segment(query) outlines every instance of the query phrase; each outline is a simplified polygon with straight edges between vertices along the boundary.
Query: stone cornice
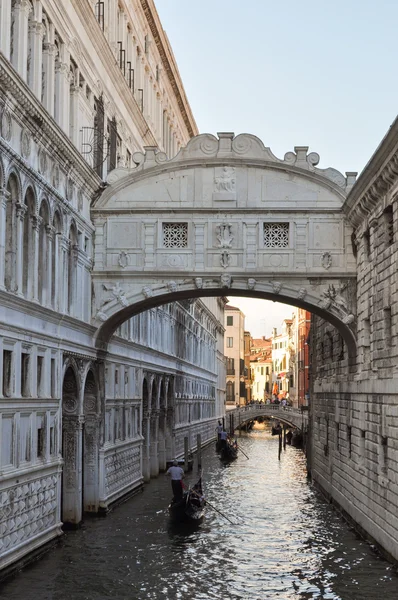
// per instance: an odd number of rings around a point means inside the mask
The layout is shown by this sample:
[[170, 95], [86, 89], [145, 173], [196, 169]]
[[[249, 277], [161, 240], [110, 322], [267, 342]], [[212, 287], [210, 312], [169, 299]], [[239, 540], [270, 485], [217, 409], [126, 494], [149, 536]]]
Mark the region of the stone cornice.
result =
[[[95, 172], [87, 163], [78, 151], [73, 145], [68, 137], [44, 108], [40, 102], [29, 88], [12, 67], [1, 51], [0, 53], [0, 88], [9, 92], [15, 99], [24, 111], [25, 115], [29, 115], [29, 122], [39, 130], [41, 135], [47, 138], [47, 146], [53, 145], [63, 157], [64, 161], [68, 163], [81, 173], [82, 182], [86, 182], [92, 191], [99, 187], [101, 180]], [[32, 133], [36, 135], [37, 131], [33, 129]]]
[[195, 121], [184, 89], [182, 84], [177, 65], [172, 52], [170, 45], [163, 29], [155, 6], [153, 0], [140, 0], [142, 8], [145, 14], [154, 40], [158, 49], [164, 68], [176, 97], [180, 111], [187, 129], [189, 136], [193, 137], [198, 134], [198, 129]]
[[382, 200], [382, 198], [398, 181], [398, 117], [397, 117], [362, 172], [357, 181], [348, 195], [344, 204], [343, 209], [354, 226], [358, 226], [374, 209]]
[[[126, 80], [119, 69], [114, 55], [111, 48], [102, 31], [100, 26], [95, 17], [95, 14], [89, 2], [83, 2], [80, 0], [72, 0], [72, 4], [85, 27], [90, 40], [103, 63], [106, 67], [109, 78], [114, 87], [126, 101], [126, 105], [134, 118], [134, 122], [145, 144], [157, 146], [157, 142], [134, 97], [130, 89]], [[93, 69], [96, 64], [92, 62]], [[86, 60], [90, 59], [85, 56]]]

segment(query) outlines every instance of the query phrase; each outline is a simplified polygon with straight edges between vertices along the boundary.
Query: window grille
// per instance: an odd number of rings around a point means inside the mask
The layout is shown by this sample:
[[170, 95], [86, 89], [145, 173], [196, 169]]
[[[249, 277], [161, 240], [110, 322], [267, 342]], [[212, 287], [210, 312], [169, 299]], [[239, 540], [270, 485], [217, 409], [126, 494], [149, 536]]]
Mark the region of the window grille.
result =
[[264, 223], [264, 248], [287, 248], [289, 245], [289, 223]]
[[128, 83], [131, 90], [134, 94], [135, 86], [135, 75], [134, 68], [132, 68], [132, 64], [130, 60], [127, 63], [127, 71]]
[[118, 42], [119, 50], [119, 67], [122, 71], [125, 76], [126, 74], [126, 52], [124, 48], [123, 50], [123, 46], [121, 41]]
[[393, 212], [392, 205], [389, 205], [385, 210], [384, 212], [386, 244], [388, 246], [393, 244], [394, 240], [393, 217]]
[[168, 248], [184, 248], [188, 247], [188, 223], [163, 223], [163, 247]]
[[98, 1], [95, 6], [95, 15], [97, 20], [100, 25], [102, 30], [104, 31], [104, 2], [102, 1]]

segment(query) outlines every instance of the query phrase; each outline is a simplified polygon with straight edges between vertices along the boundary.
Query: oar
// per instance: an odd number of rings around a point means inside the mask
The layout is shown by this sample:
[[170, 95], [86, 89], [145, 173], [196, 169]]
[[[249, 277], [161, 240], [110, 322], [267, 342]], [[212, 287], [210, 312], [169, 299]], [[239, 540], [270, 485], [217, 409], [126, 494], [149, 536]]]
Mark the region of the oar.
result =
[[249, 459], [249, 456], [243, 451], [241, 447], [237, 445], [238, 449], [242, 452], [247, 459]]
[[[232, 525], [236, 526], [237, 524], [232, 521], [224, 514], [207, 500], [205, 500], [205, 503], [231, 523]], [[200, 497], [200, 495], [193, 491], [190, 492], [201, 498]]]

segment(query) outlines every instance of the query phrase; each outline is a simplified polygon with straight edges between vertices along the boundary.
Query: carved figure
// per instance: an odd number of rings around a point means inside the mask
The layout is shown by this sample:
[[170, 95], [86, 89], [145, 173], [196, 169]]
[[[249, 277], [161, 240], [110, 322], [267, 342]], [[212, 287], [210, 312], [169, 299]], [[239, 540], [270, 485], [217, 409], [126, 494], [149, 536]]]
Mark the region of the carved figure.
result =
[[256, 284], [256, 279], [252, 278], [249, 278], [247, 281], [247, 286], [249, 290], [253, 290], [255, 288]]
[[301, 288], [300, 288], [297, 294], [297, 298], [303, 300], [307, 294], [307, 292], [305, 288], [303, 287]]
[[170, 281], [167, 285], [168, 288], [171, 293], [176, 292], [178, 287], [176, 282], [174, 281]]
[[[113, 297], [117, 300], [117, 302], [123, 306], [128, 306], [128, 302], [125, 296], [125, 293], [118, 282], [113, 286], [109, 286], [105, 284], [103, 284], [104, 289], [111, 292]], [[103, 305], [103, 306], [111, 301], [112, 300], [107, 300]]]
[[128, 264], [128, 256], [126, 252], [125, 251], [121, 251], [118, 257], [118, 263], [120, 267], [125, 268]]
[[224, 166], [220, 175], [215, 178], [215, 191], [220, 192], [235, 192], [235, 167], [230, 167]]
[[230, 262], [230, 255], [228, 251], [226, 250], [222, 252], [220, 259], [221, 266], [224, 268], [226, 268], [229, 266]]
[[200, 277], [196, 277], [194, 281], [197, 289], [202, 289], [203, 287], [203, 279]]
[[216, 227], [217, 234], [217, 238], [219, 241], [219, 248], [231, 248], [233, 239], [234, 239], [232, 233], [232, 225], [228, 223], [224, 223]]
[[222, 288], [230, 288], [232, 283], [232, 276], [226, 273], [222, 273], [220, 277], [220, 283]]
[[275, 294], [279, 294], [281, 290], [282, 286], [282, 283], [277, 281], [273, 281], [272, 283], [272, 287], [273, 291]]
[[153, 291], [150, 287], [146, 286], [145, 285], [142, 289], [142, 291], [143, 295], [147, 298], [149, 298], [153, 296]]

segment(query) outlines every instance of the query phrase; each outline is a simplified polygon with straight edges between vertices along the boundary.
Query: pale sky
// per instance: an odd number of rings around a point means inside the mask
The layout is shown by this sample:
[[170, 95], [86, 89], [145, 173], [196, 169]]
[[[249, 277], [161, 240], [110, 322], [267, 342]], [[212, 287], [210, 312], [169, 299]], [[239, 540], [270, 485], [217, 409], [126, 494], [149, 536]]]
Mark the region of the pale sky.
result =
[[[162, 23], [171, 43], [190, 104], [200, 132], [211, 133], [230, 131], [257, 135], [280, 159], [297, 145], [306, 145], [321, 156], [319, 168], [334, 167], [341, 171], [361, 171], [396, 117], [398, 104], [397, 48], [398, 0], [307, 0], [303, 2], [295, 0], [274, 1], [262, 0], [155, 0]], [[275, 326], [280, 327], [281, 319], [291, 317], [292, 307], [287, 307], [281, 317], [280, 305], [252, 299], [253, 308], [239, 304], [237, 298], [231, 298], [231, 303], [243, 308], [248, 323], [256, 312], [264, 312], [271, 318], [275, 310]], [[264, 324], [257, 322], [255, 336], [260, 335]]]

